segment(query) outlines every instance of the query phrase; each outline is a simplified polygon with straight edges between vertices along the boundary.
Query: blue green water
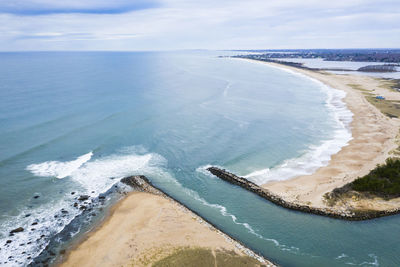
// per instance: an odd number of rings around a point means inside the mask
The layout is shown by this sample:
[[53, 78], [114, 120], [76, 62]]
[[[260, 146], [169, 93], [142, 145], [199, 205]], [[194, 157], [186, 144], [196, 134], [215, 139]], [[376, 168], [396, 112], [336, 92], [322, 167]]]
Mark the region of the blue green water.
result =
[[[58, 53], [0, 53], [0, 264], [12, 266], [28, 265], [58, 232], [62, 231], [82, 211], [72, 206], [77, 195], [85, 194], [96, 197], [118, 183], [119, 178], [135, 174], [144, 174], [155, 184], [249, 247], [283, 266], [338, 266], [355, 265], [398, 266], [400, 262], [400, 248], [397, 244], [400, 234], [399, 215], [363, 222], [346, 222], [287, 210], [272, 204], [247, 191], [219, 180], [205, 171], [207, 165], [221, 166], [259, 183], [274, 179], [284, 179], [311, 172], [328, 161], [330, 156], [349, 140], [348, 126], [351, 116], [340, 101], [342, 94], [305, 77], [261, 64], [219, 57], [223, 52], [144, 53], [110, 53], [96, 52]], [[7, 233], [18, 226], [24, 227], [25, 231], [10, 237]], [[67, 210], [67, 215], [60, 216], [60, 209]]]

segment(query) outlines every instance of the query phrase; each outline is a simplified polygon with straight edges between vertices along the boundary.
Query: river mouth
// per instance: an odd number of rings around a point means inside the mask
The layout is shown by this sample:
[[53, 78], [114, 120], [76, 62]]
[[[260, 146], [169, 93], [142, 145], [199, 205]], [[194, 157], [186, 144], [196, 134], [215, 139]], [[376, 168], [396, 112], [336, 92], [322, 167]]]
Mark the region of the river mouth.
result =
[[[143, 173], [153, 183], [228, 234], [263, 255], [284, 266], [340, 266], [348, 262], [355, 264], [377, 260], [381, 265], [395, 265], [400, 262], [397, 250], [391, 246], [400, 232], [397, 216], [364, 222], [343, 222], [283, 209], [249, 192], [221, 181], [204, 171], [206, 165], [219, 166], [243, 176], [255, 171], [278, 166], [286, 160], [300, 157], [313, 145], [319, 146], [325, 139], [332, 139], [337, 122], [330, 116], [326, 104], [326, 96], [317, 84], [286, 72], [259, 64], [217, 57], [221, 52], [199, 53], [61, 53], [27, 54], [30, 64], [23, 64], [15, 58], [0, 60], [2, 68], [0, 78], [8, 90], [0, 92], [1, 119], [8, 118], [0, 126], [0, 221], [2, 232], [0, 239], [6, 244], [9, 232], [20, 226], [30, 230], [35, 219], [39, 220], [35, 230], [34, 242], [42, 235], [39, 225], [46, 236], [39, 245], [42, 250], [51, 242], [51, 247], [68, 239], [58, 234], [69, 224], [70, 232], [64, 230], [65, 236], [71, 235], [86, 218], [76, 219], [74, 228], [69, 222], [81, 211], [74, 206], [76, 196], [88, 195], [95, 200], [115, 185], [119, 186], [119, 178]], [[1, 262], [8, 262], [8, 257], [13, 255], [15, 266], [26, 265], [29, 239], [24, 240], [22, 232], [13, 236], [12, 245], [0, 251]], [[75, 238], [90, 228], [103, 213], [96, 210], [96, 215]], [[104, 211], [114, 203], [114, 196], [111, 192], [102, 206]], [[61, 209], [67, 210], [69, 214], [63, 218]], [[40, 262], [48, 256], [42, 253]], [[120, 198], [115, 192], [115, 201]], [[35, 246], [31, 251], [40, 251]]]

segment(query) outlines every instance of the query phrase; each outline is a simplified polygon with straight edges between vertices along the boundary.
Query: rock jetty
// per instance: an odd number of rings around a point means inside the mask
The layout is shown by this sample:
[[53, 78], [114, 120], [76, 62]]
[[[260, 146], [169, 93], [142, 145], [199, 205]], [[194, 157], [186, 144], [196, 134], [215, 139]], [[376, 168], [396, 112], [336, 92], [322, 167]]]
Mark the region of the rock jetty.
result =
[[303, 212], [318, 215], [339, 219], [355, 221], [367, 220], [400, 213], [400, 209], [376, 211], [372, 210], [349, 210], [345, 211], [328, 208], [319, 208], [293, 202], [285, 200], [281, 197], [273, 193], [267, 189], [263, 188], [252, 182], [242, 177], [240, 177], [223, 169], [215, 167], [209, 167], [207, 170], [219, 178], [232, 184], [237, 185], [260, 196], [265, 199], [270, 201], [275, 204], [283, 207], [289, 209]]

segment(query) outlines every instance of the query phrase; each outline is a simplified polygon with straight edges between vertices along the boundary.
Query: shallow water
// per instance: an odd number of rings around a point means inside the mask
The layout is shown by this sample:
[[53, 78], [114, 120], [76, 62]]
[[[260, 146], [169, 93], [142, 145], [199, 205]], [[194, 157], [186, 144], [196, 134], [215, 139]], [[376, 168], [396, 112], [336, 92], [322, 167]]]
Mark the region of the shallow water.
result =
[[365, 72], [355, 71], [361, 68], [370, 65], [383, 65], [389, 63], [381, 62], [367, 62], [345, 61], [326, 61], [321, 58], [283, 58], [279, 60], [302, 63], [307, 67], [314, 68], [344, 69], [353, 71], [337, 71], [331, 70], [327, 72], [341, 74], [360, 75], [377, 77], [379, 78], [396, 79], [400, 79], [400, 67], [397, 67], [397, 72]]
[[[400, 247], [396, 245], [400, 234], [399, 215], [363, 222], [347, 222], [291, 211], [278, 207], [251, 193], [217, 179], [205, 171], [207, 165], [221, 166], [260, 183], [273, 179], [288, 178], [298, 174], [312, 172], [351, 138], [347, 129], [351, 116], [339, 101], [343, 95], [303, 76], [260, 64], [217, 57], [225, 52], [147, 53], [106, 53], [84, 52], [78, 53], [0, 53], [0, 208], [1, 242], [13, 241], [0, 249], [0, 262], [11, 266], [26, 265], [34, 257], [82, 211], [72, 206], [77, 195], [87, 194], [94, 198], [110, 189], [122, 177], [135, 174], [145, 174], [155, 184], [199, 213], [224, 231], [240, 240], [250, 247], [284, 266], [342, 266], [347, 264], [391, 266], [400, 264]], [[8, 232], [18, 226], [25, 227], [25, 231], [9, 237]], [[61, 209], [68, 210], [68, 215], [59, 216]], [[30, 225], [35, 221], [39, 222], [31, 232]]]

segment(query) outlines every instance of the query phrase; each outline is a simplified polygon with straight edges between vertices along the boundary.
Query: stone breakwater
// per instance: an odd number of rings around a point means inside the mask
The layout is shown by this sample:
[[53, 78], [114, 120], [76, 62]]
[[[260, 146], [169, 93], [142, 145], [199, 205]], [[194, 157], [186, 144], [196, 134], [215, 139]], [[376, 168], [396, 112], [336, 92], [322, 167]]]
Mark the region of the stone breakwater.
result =
[[203, 218], [198, 214], [179, 201], [175, 199], [155, 186], [148, 180], [146, 176], [140, 175], [135, 176], [131, 176], [121, 179], [121, 182], [125, 184], [130, 186], [136, 190], [153, 194], [162, 196], [176, 203], [180, 208], [186, 212], [190, 212], [197, 221], [202, 224], [212, 229], [225, 238], [227, 242], [235, 244], [236, 248], [238, 249], [250, 257], [257, 259], [263, 266], [271, 267], [278, 266], [245, 246], [239, 241], [231, 237], [220, 230], [214, 225], [210, 222]]
[[261, 187], [254, 183], [244, 178], [238, 176], [223, 169], [215, 167], [209, 167], [207, 170], [219, 178], [232, 184], [237, 185], [258, 195], [270, 201], [275, 204], [283, 207], [289, 209], [303, 212], [318, 215], [339, 219], [355, 221], [367, 220], [400, 213], [400, 209], [386, 210], [379, 211], [371, 210], [338, 210], [331, 208], [325, 208], [313, 207], [306, 205], [285, 200], [281, 197], [273, 193], [269, 190]]

